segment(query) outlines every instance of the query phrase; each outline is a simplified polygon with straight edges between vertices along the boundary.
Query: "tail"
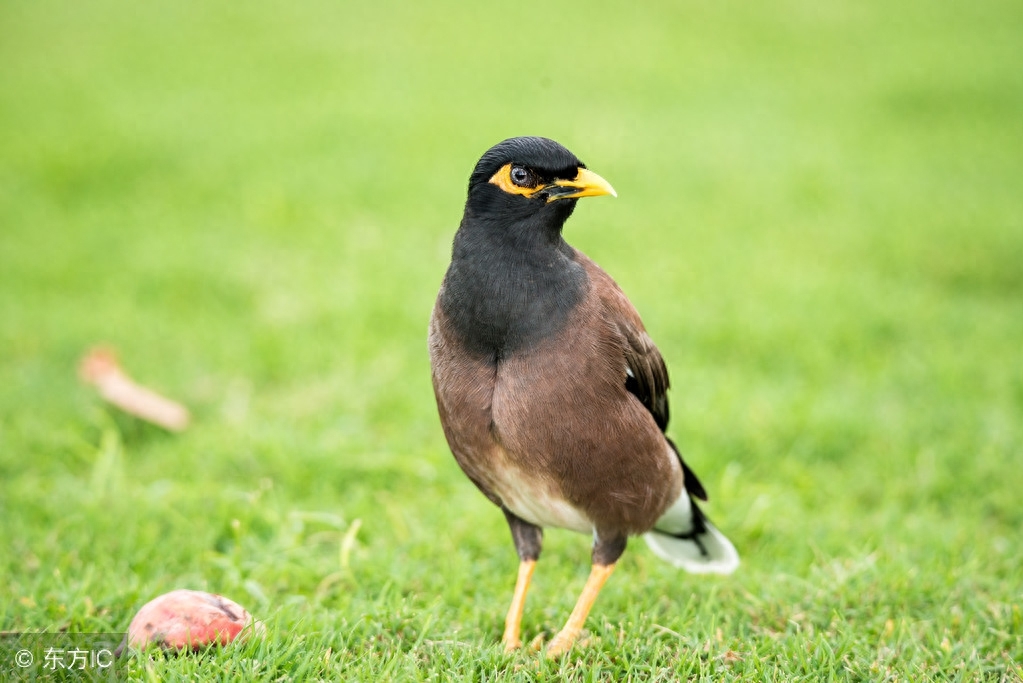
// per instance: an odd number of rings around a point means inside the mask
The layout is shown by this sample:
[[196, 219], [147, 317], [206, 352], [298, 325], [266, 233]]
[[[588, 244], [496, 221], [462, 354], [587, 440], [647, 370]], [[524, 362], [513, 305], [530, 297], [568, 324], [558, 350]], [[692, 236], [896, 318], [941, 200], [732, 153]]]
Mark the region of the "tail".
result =
[[683, 490], [682, 494], [673, 506], [666, 511], [652, 531], [644, 534], [644, 538], [653, 552], [662, 559], [691, 573], [707, 573], [730, 574], [739, 566], [739, 556], [734, 546], [707, 518], [687, 492]]

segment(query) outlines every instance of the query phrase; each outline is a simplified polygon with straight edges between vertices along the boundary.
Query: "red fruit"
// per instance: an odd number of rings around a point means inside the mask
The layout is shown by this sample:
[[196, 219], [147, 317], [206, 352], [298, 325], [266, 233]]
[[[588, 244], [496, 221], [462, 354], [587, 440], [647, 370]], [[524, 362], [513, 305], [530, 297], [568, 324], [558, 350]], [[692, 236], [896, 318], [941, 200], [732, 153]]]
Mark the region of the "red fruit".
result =
[[188, 650], [197, 650], [213, 644], [225, 645], [234, 640], [245, 627], [252, 625], [255, 630], [262, 631], [263, 626], [238, 604], [222, 596], [205, 592], [180, 589], [159, 596], [142, 607], [133, 619], [128, 629], [128, 646], [142, 649], [150, 643], [156, 643], [165, 649]]

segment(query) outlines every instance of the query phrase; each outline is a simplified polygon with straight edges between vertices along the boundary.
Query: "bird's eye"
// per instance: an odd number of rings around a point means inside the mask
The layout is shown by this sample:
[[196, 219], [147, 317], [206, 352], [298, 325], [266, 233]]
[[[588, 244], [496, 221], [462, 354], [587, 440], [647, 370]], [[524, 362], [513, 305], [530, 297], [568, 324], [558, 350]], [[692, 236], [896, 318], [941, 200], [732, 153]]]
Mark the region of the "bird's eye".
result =
[[516, 186], [523, 187], [533, 187], [536, 183], [532, 172], [528, 169], [517, 165], [512, 167], [510, 174], [511, 180]]

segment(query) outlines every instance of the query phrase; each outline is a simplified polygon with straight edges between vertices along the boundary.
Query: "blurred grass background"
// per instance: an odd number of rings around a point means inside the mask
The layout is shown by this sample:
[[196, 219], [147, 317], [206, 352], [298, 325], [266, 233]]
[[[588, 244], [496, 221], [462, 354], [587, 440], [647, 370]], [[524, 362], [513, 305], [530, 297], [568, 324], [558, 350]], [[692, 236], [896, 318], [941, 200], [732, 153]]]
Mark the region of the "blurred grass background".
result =
[[[794, 0], [760, 5], [677, 3], [479, 6], [436, 3], [3, 3], [0, 7], [0, 530], [0, 626], [5, 630], [123, 631], [140, 605], [165, 590], [186, 587], [225, 593], [271, 623], [268, 640], [203, 657], [138, 662], [132, 675], [166, 678], [525, 679], [557, 673], [582, 680], [709, 678], [716, 680], [1020, 680], [1023, 657], [1023, 504], [1023, 8], [1016, 2], [811, 3]], [[723, 580], [679, 575], [634, 542], [590, 619], [590, 644], [561, 664], [501, 654], [498, 642], [517, 563], [503, 519], [459, 472], [442, 439], [430, 388], [425, 329], [476, 158], [494, 142], [521, 133], [555, 137], [615, 185], [620, 199], [582, 202], [565, 234], [623, 284], [665, 356], [673, 379], [671, 431], [711, 491], [710, 513], [744, 555], [739, 573]], [[189, 432], [175, 437], [110, 411], [74, 376], [78, 358], [97, 342], [113, 345], [134, 377], [188, 403], [197, 419]], [[553, 531], [526, 610], [526, 635], [555, 631], [566, 618], [588, 569], [588, 540]]]

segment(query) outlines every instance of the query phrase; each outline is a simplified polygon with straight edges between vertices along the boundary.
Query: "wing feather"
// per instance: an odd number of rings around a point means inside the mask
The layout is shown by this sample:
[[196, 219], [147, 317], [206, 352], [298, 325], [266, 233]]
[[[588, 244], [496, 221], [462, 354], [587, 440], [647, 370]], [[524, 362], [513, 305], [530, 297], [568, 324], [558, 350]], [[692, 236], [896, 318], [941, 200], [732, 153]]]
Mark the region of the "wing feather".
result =
[[[623, 372], [625, 388], [634, 395], [649, 412], [662, 432], [666, 430], [670, 416], [667, 394], [670, 384], [666, 365], [658, 349], [646, 331], [637, 311], [614, 280], [585, 255], [577, 253], [603, 303], [603, 309], [615, 337], [616, 345], [620, 347], [624, 363]], [[687, 489], [690, 495], [701, 500], [707, 500], [706, 491], [694, 472], [686, 465], [674, 442], [666, 438], [668, 443], [677, 456], [682, 466]]]
[[602, 302], [602, 308], [615, 343], [619, 347], [623, 362], [622, 373], [626, 389], [633, 394], [651, 414], [662, 432], [666, 429], [669, 419], [669, 407], [667, 397], [669, 381], [666, 365], [659, 351], [647, 332], [637, 311], [614, 280], [585, 255], [576, 252]]

